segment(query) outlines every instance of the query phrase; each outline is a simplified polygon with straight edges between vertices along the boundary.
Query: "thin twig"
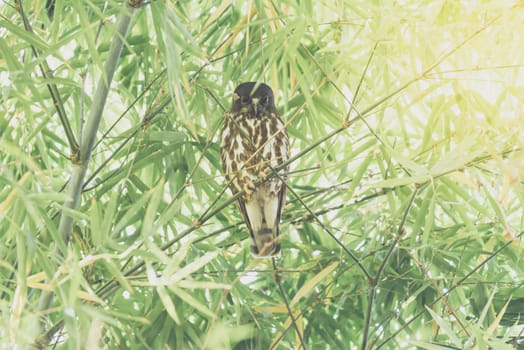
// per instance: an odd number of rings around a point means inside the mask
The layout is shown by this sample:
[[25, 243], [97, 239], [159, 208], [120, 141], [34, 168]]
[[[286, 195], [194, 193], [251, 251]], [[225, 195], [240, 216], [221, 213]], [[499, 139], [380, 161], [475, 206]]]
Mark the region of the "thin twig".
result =
[[370, 280], [371, 276], [358, 257], [347, 248], [329, 229], [318, 217], [309, 207], [295, 191], [291, 187], [287, 187], [290, 192], [299, 202], [306, 210], [309, 214], [320, 226], [342, 249], [352, 260], [354, 260], [364, 274]]
[[368, 301], [364, 324], [363, 335], [361, 346], [361, 350], [366, 350], [367, 348], [369, 333], [373, 311], [374, 299], [378, 285], [385, 267], [394, 249], [398, 244], [404, 232], [404, 226], [411, 208], [412, 208], [413, 204], [420, 187], [416, 186], [406, 208], [402, 219], [397, 230], [396, 236], [388, 250], [374, 277], [369, 280], [371, 288], [368, 298]]
[[[286, 295], [281, 283], [281, 276], [276, 264], [276, 260], [273, 256], [272, 262], [275, 273], [274, 278], [287, 310], [293, 326], [299, 339], [301, 346], [302, 350], [307, 350], [305, 342], [303, 338], [303, 335], [297, 324], [297, 321], [289, 302], [287, 295]], [[299, 350], [300, 348], [296, 349]]]
[[[364, 79], [368, 70], [377, 48], [380, 42], [376, 42], [368, 58], [366, 65], [363, 70], [358, 83], [352, 100], [350, 104], [351, 108], [349, 110], [343, 123], [344, 124], [348, 122], [352, 112], [353, 108], [356, 104], [356, 100], [363, 84]], [[360, 116], [360, 113], [356, 109], [358, 116]]]
[[[46, 85], [48, 89], [52, 99], [67, 138], [69, 145], [72, 159], [75, 159], [78, 155], [79, 149], [79, 145], [76, 140], [70, 124], [62, 101], [61, 96], [55, 83], [53, 83], [54, 77], [52, 72], [45, 58], [40, 58], [38, 51], [35, 46], [31, 44], [31, 46], [34, 56], [40, 61], [39, 66], [42, 75], [46, 81]], [[16, 7], [21, 15], [24, 25], [25, 30], [30, 33], [34, 34], [30, 23], [25, 14], [21, 0], [15, 0]]]

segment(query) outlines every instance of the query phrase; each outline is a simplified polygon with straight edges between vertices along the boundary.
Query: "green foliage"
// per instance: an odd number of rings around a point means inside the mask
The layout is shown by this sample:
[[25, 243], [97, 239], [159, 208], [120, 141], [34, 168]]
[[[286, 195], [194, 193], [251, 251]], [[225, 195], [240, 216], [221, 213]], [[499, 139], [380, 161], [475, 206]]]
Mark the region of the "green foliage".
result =
[[[0, 342], [4, 348], [55, 345], [59, 348], [216, 349], [512, 349], [524, 341], [524, 268], [522, 238], [524, 233], [523, 66], [524, 6], [508, 2], [384, 1], [152, 1], [135, 10], [106, 101], [99, 101], [95, 92], [107, 61], [114, 58], [111, 48], [123, 3], [112, 1], [56, 1], [53, 22], [46, 16], [44, 0], [30, 4], [15, 2], [3, 5], [0, 21], [0, 314]], [[288, 197], [283, 217], [282, 258], [275, 261], [251, 259], [247, 232], [221, 173], [218, 139], [223, 116], [238, 82], [264, 80], [276, 91], [277, 106], [287, 123], [293, 149]], [[75, 140], [81, 148], [92, 135], [97, 138], [88, 164], [79, 164]], [[86, 129], [91, 109], [106, 103], [98, 129]], [[67, 228], [59, 223], [69, 215], [75, 220], [69, 242], [63, 242]], [[78, 170], [86, 169], [80, 191], [71, 191]]]

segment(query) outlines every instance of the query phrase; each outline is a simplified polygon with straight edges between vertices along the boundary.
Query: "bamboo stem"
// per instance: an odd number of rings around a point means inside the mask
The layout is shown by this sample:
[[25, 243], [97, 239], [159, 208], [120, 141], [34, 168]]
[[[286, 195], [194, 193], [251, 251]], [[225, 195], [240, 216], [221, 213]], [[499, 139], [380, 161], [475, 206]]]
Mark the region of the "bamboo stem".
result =
[[[68, 185], [67, 194], [68, 198], [64, 204], [64, 207], [69, 210], [76, 210], [79, 204], [86, 173], [88, 167], [96, 137], [106, 102], [110, 86], [124, 45], [124, 41], [129, 29], [133, 13], [136, 7], [126, 1], [124, 6], [117, 21], [116, 30], [112, 40], [107, 59], [104, 65], [104, 69], [99, 80], [88, 117], [83, 136], [78, 159], [73, 159], [73, 165], [71, 177]], [[70, 237], [73, 225], [74, 219], [68, 212], [64, 211], [60, 219], [59, 228], [59, 233], [63, 239], [63, 243], [67, 243]], [[54, 297], [54, 293], [50, 291], [45, 291], [41, 294], [38, 307], [38, 311], [42, 312], [50, 307]], [[56, 249], [61, 245], [57, 243], [54, 250], [60, 257], [64, 253], [59, 249]], [[45, 346], [45, 339], [38, 339], [36, 346]]]
[[[129, 27], [134, 9], [127, 2], [118, 20], [116, 32], [111, 43], [110, 49], [104, 67], [104, 71], [100, 77], [85, 128], [85, 135], [83, 135], [78, 162], [74, 163], [72, 174], [67, 193], [69, 200], [65, 202], [65, 207], [69, 209], [77, 209], [87, 168], [90, 160], [93, 147], [107, 98], [111, 82], [113, 78]], [[59, 227], [59, 231], [63, 237], [64, 241], [68, 241], [72, 229], [73, 221], [73, 217], [65, 213], [61, 217]]]

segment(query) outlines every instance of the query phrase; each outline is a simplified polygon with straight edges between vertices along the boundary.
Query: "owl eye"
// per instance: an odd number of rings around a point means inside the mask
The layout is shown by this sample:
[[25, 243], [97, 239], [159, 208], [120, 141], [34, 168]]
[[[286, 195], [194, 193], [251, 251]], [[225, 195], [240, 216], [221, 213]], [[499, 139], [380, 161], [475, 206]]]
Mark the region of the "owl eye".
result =
[[260, 101], [261, 104], [266, 105], [269, 103], [269, 97], [270, 96], [266, 95], [262, 97]]
[[240, 99], [240, 103], [243, 105], [249, 104], [249, 98], [245, 96], [241, 96]]

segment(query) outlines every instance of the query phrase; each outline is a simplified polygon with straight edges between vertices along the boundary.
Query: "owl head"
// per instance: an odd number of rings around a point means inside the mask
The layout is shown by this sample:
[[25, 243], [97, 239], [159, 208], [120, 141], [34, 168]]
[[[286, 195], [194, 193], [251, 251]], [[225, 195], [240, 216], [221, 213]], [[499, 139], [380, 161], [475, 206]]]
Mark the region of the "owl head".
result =
[[248, 82], [238, 85], [234, 92], [233, 97], [231, 112], [248, 113], [258, 118], [262, 114], [268, 114], [268, 112], [272, 112], [276, 109], [274, 103], [274, 97], [272, 89], [267, 85], [263, 83]]

